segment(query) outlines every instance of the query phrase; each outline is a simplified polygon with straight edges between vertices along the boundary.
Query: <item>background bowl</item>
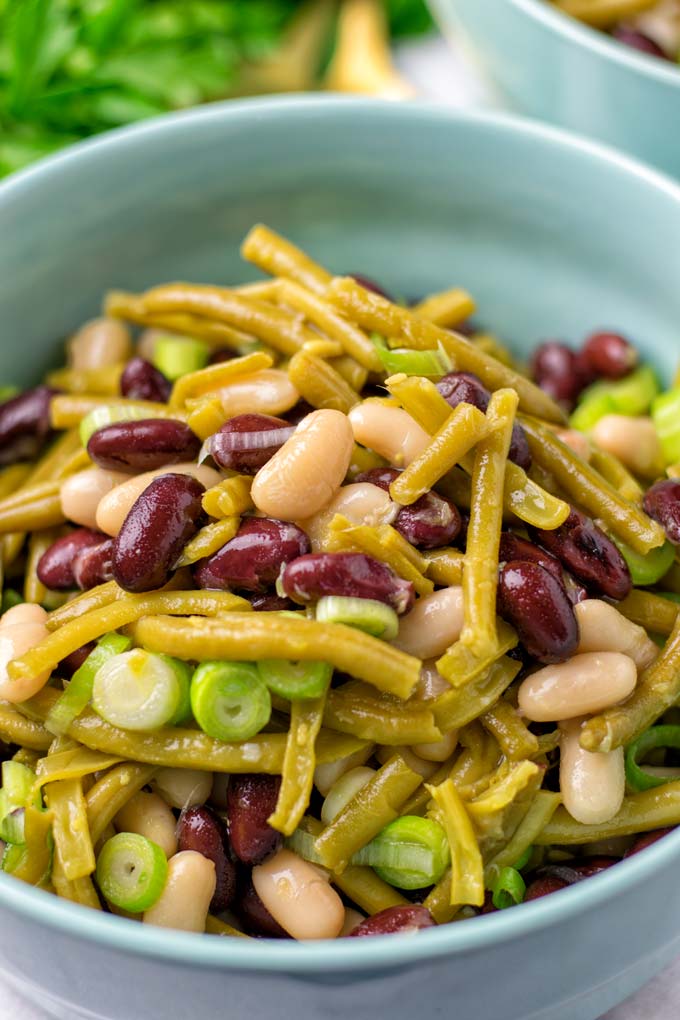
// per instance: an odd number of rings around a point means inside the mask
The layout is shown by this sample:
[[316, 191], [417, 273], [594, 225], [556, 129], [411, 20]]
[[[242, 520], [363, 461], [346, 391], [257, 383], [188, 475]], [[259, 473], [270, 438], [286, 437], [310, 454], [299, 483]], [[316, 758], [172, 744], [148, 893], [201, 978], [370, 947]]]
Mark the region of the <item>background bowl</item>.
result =
[[428, 0], [445, 33], [463, 33], [470, 42], [485, 74], [494, 81], [514, 109], [602, 140], [680, 177], [680, 67], [653, 57], [643, 55], [557, 11], [543, 0]]
[[[95, 311], [107, 287], [140, 287], [166, 280], [241, 281], [253, 275], [238, 259], [238, 245], [248, 227], [260, 219], [289, 236], [334, 270], [366, 272], [397, 292], [414, 295], [455, 283], [470, 288], [480, 300], [480, 320], [525, 353], [542, 336], [578, 337], [604, 324], [626, 330], [661, 370], [670, 373], [677, 356], [680, 262], [680, 189], [622, 157], [545, 127], [494, 116], [460, 116], [437, 109], [325, 98], [270, 100], [222, 105], [160, 120], [88, 143], [38, 166], [0, 188], [0, 262], [1, 380], [30, 383], [59, 355], [57, 339]], [[148, 928], [73, 906], [0, 874], [0, 968], [58, 1017], [118, 1020], [311, 1018], [389, 1016], [394, 1020], [442, 1017], [453, 1003], [461, 1015], [519, 1020], [592, 1020], [631, 992], [680, 950], [680, 888], [675, 880], [680, 859], [679, 832], [601, 876], [525, 907], [430, 931], [413, 938], [379, 938], [304, 945], [204, 938]]]

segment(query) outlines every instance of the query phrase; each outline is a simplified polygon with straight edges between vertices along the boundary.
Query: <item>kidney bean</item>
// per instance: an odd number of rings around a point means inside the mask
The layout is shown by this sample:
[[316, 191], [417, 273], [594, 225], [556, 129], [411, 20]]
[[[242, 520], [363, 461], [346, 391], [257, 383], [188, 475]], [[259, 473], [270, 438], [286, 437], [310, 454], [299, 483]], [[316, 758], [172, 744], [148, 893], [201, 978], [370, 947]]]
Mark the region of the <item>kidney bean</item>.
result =
[[670, 56], [650, 37], [639, 30], [627, 25], [620, 25], [615, 27], [612, 33], [613, 37], [623, 44], [640, 52], [666, 60], [671, 60]]
[[136, 500], [126, 517], [114, 544], [113, 569], [114, 578], [121, 587], [130, 592], [142, 592], [157, 589], [166, 584], [185, 545], [199, 528], [202, 512], [201, 499], [205, 489], [197, 480], [187, 475], [170, 473], [156, 477]]
[[[490, 398], [490, 393], [478, 377], [471, 373], [463, 372], [452, 372], [442, 377], [436, 385], [438, 390], [450, 406], [454, 408], [463, 402], [472, 404], [485, 414]], [[532, 459], [525, 432], [519, 423], [514, 423], [508, 457], [511, 461], [526, 470], [531, 467]]]
[[66, 590], [74, 588], [76, 584], [73, 570], [75, 557], [83, 550], [96, 546], [107, 539], [99, 532], [84, 528], [79, 528], [56, 540], [41, 557], [37, 565], [37, 574], [40, 581], [48, 588], [52, 590]]
[[238, 897], [235, 909], [248, 934], [271, 938], [291, 938], [288, 934], [271, 915], [256, 892], [250, 877], [249, 877]]
[[662, 525], [669, 541], [675, 545], [680, 545], [680, 479], [665, 479], [657, 482], [649, 488], [645, 495], [643, 505], [647, 514]]
[[58, 675], [65, 678], [69, 678], [79, 669], [96, 646], [94, 642], [88, 642], [61, 660], [57, 668]]
[[235, 537], [228, 542], [216, 553], [197, 564], [194, 573], [196, 584], [201, 588], [218, 590], [232, 588], [263, 593], [275, 583], [283, 566], [308, 552], [310, 547], [307, 535], [298, 527], [291, 523], [268, 518], [253, 518], [243, 520]]
[[632, 846], [628, 849], [624, 855], [625, 858], [632, 856], [645, 849], [673, 831], [674, 827], [665, 828], [654, 830], [638, 836]]
[[586, 340], [580, 354], [583, 363], [592, 375], [596, 378], [619, 379], [629, 374], [635, 367], [638, 361], [638, 353], [631, 343], [622, 335], [609, 332], [600, 332], [591, 334]]
[[393, 298], [379, 285], [371, 278], [361, 274], [350, 273], [345, 275], [350, 275], [361, 287], [393, 302]]
[[265, 611], [293, 611], [299, 608], [296, 604], [289, 599], [279, 596], [273, 592], [267, 592], [253, 595], [249, 600], [254, 611], [258, 612]]
[[293, 433], [294, 427], [288, 422], [280, 418], [258, 413], [247, 413], [235, 416], [227, 421], [209, 440], [209, 449], [214, 461], [221, 467], [253, 475], [267, 462]]
[[214, 863], [216, 875], [216, 888], [211, 904], [211, 909], [215, 914], [225, 910], [231, 905], [236, 893], [236, 867], [228, 855], [229, 841], [226, 826], [220, 817], [207, 806], [186, 808], [180, 815], [177, 828], [178, 851], [193, 850], [200, 853]]
[[434, 919], [427, 908], [421, 905], [389, 907], [366, 919], [350, 932], [348, 937], [359, 937], [392, 934], [400, 934], [411, 933], [431, 927], [436, 925]]
[[[459, 536], [462, 526], [461, 514], [452, 502], [431, 490], [411, 505], [402, 507], [392, 523], [396, 530], [412, 544], [425, 549], [432, 549], [451, 544]], [[388, 492], [391, 484], [401, 472], [396, 468], [385, 467], [371, 469], [358, 475], [355, 480], [357, 483], [368, 482]]]
[[120, 384], [122, 396], [130, 399], [147, 400], [162, 403], [167, 403], [172, 387], [170, 381], [150, 362], [140, 357], [134, 357], [127, 364], [122, 374]]
[[135, 473], [153, 470], [168, 465], [196, 459], [200, 449], [200, 441], [184, 422], [172, 419], [150, 418], [149, 419], [122, 421], [105, 426], [93, 433], [87, 445], [88, 453], [95, 464], [106, 469]]
[[563, 577], [563, 568], [559, 561], [548, 552], [529, 541], [511, 532], [502, 532], [499, 550], [499, 563], [518, 560], [537, 563], [547, 570], [558, 580], [562, 583]]
[[221, 347], [213, 350], [208, 360], [208, 364], [211, 365], [225, 362], [233, 359], [237, 356], [237, 352], [229, 348]]
[[522, 643], [530, 654], [541, 663], [552, 663], [564, 661], [574, 654], [578, 645], [579, 635], [578, 626], [572, 605], [561, 582], [539, 563], [516, 560], [507, 563], [500, 571], [498, 589], [498, 605], [500, 615], [516, 629]]
[[544, 877], [538, 878], [531, 882], [527, 888], [524, 899], [525, 903], [533, 900], [538, 899], [567, 887], [567, 883], [556, 877]]
[[583, 364], [577, 353], [563, 343], [556, 341], [546, 341], [538, 346], [534, 352], [530, 366], [530, 374], [536, 383], [555, 400], [569, 409], [573, 407], [580, 393], [590, 380]]
[[113, 569], [114, 539], [104, 537], [100, 543], [84, 549], [78, 552], [73, 561], [73, 576], [77, 587], [84, 591], [88, 590], [113, 579]]
[[50, 432], [50, 400], [58, 392], [43, 385], [20, 394], [0, 404], [0, 467], [27, 459], [33, 459], [40, 451]]
[[568, 570], [591, 591], [608, 596], [616, 600], [621, 600], [630, 592], [632, 585], [629, 569], [623, 557], [615, 545], [591, 519], [581, 512], [572, 507], [569, 517], [561, 526], [552, 531], [531, 529], [532, 536], [550, 552], [557, 557]]
[[261, 774], [232, 775], [227, 791], [227, 810], [230, 840], [233, 851], [242, 862], [249, 865], [257, 865], [281, 846], [282, 836], [268, 824], [267, 820], [275, 810], [281, 782], [280, 777]]
[[338, 595], [371, 599], [384, 602], [402, 614], [412, 608], [415, 598], [413, 584], [398, 577], [388, 566], [372, 557], [359, 553], [321, 553], [302, 556], [286, 566], [281, 577], [281, 585], [284, 593], [297, 602], [304, 603], [315, 601], [326, 595]]
[[393, 481], [398, 477], [401, 472], [399, 469], [386, 466], [370, 469], [357, 475], [355, 479], [355, 483], [367, 482], [376, 486], [389, 493], [389, 488]]

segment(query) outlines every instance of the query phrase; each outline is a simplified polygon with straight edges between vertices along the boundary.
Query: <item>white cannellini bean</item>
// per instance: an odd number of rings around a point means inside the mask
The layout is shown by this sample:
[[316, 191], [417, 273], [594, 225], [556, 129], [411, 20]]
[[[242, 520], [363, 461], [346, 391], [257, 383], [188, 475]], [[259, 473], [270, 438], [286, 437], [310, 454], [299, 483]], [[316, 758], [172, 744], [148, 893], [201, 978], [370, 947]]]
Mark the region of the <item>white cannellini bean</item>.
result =
[[400, 619], [399, 632], [393, 644], [402, 650], [420, 659], [428, 659], [440, 656], [459, 638], [463, 627], [463, 592], [461, 587], [453, 586], [438, 590], [429, 595], [419, 598], [410, 612]]
[[335, 819], [353, 798], [376, 775], [375, 770], [365, 766], [361, 766], [352, 769], [339, 778], [333, 785], [326, 797], [321, 808], [321, 819], [327, 826]]
[[327, 881], [308, 863], [289, 850], [282, 849], [263, 864], [253, 868], [252, 879], [256, 892], [271, 915], [293, 938], [301, 940], [336, 938], [342, 929], [345, 919], [345, 909], [338, 894]]
[[209, 909], [216, 887], [216, 876], [214, 863], [196, 851], [183, 851], [174, 855], [168, 862], [168, 873], [165, 886], [158, 901], [143, 914], [144, 923], [162, 927], [197, 933], [204, 932]]
[[47, 618], [47, 612], [42, 606], [35, 603], [23, 602], [7, 610], [0, 618], [0, 628], [30, 623], [45, 623]]
[[[8, 672], [9, 663], [33, 648], [49, 635], [45, 622], [47, 614], [41, 607], [30, 604], [23, 604], [7, 612], [0, 622], [0, 699], [16, 704], [26, 701], [44, 687], [50, 676], [50, 670], [44, 671], [33, 677], [17, 679], [10, 678]], [[41, 619], [38, 610], [43, 614]], [[14, 610], [21, 610], [20, 614]]]
[[194, 462], [181, 462], [131, 477], [127, 475], [122, 476], [124, 480], [109, 491], [100, 500], [96, 510], [96, 528], [113, 538], [117, 536], [131, 508], [142, 493], [154, 479], [168, 473], [175, 473], [193, 476], [207, 488], [218, 484], [223, 480], [223, 476], [213, 469], [204, 465], [199, 465]]
[[590, 652], [575, 656], [566, 662], [544, 667], [526, 678], [519, 687], [518, 702], [521, 711], [528, 719], [538, 722], [548, 722], [564, 720], [600, 711], [622, 701], [632, 693], [637, 679], [637, 670], [632, 658], [617, 652]]
[[420, 672], [418, 683], [412, 696], [415, 700], [424, 701], [428, 701], [440, 696], [442, 694], [451, 689], [451, 685], [439, 672], [436, 667], [436, 660], [433, 659], [428, 662], [423, 662]]
[[309, 538], [314, 552], [323, 551], [321, 546], [326, 535], [328, 526], [336, 514], [341, 514], [354, 524], [366, 524], [372, 526], [383, 523], [391, 523], [400, 507], [391, 500], [388, 493], [372, 483], [360, 482], [342, 486], [327, 506], [314, 516], [297, 522]]
[[371, 449], [389, 461], [393, 466], [401, 468], [408, 466], [414, 459], [422, 453], [431, 442], [431, 438], [413, 418], [404, 409], [369, 400], [353, 407], [348, 416], [350, 421], [356, 442]]
[[322, 796], [327, 796], [330, 790], [340, 777], [352, 769], [362, 765], [370, 758], [374, 748], [373, 743], [368, 745], [350, 755], [332, 762], [317, 765], [314, 772], [314, 785]]
[[157, 794], [139, 790], [117, 814], [114, 819], [114, 825], [118, 832], [129, 832], [139, 834], [157, 844], [169, 858], [176, 854], [178, 845], [176, 833], [176, 819], [168, 804]]
[[205, 804], [211, 794], [213, 779], [213, 773], [203, 771], [179, 768], [162, 768], [156, 773], [152, 784], [154, 788], [167, 804], [180, 810]]
[[350, 463], [353, 449], [352, 431], [347, 416], [336, 410], [324, 409], [309, 413], [298, 426], [295, 432], [263, 467], [256, 474], [251, 491], [252, 499], [257, 509], [270, 516], [287, 521], [296, 521], [316, 514], [330, 502], [341, 486]]
[[582, 653], [588, 652], [617, 651], [629, 656], [633, 660], [640, 671], [646, 669], [658, 656], [659, 648], [648, 636], [644, 629], [626, 618], [613, 605], [597, 599], [588, 599], [575, 605], [574, 609], [578, 624], [580, 637], [577, 652]]
[[130, 332], [126, 325], [119, 320], [108, 318], [97, 318], [83, 325], [68, 343], [68, 361], [71, 368], [78, 371], [96, 370], [122, 363], [130, 359], [132, 347]]
[[446, 761], [450, 758], [454, 751], [458, 741], [458, 731], [454, 730], [446, 734], [440, 741], [413, 745], [412, 749], [419, 757], [429, 762], [438, 763], [442, 763]]
[[97, 530], [97, 510], [103, 498], [122, 483], [130, 479], [130, 476], [120, 472], [106, 470], [98, 467], [94, 467], [73, 474], [62, 483], [60, 489], [60, 498], [62, 511], [67, 519], [81, 526]]
[[599, 752], [593, 753], [581, 748], [579, 741], [583, 718], [560, 723], [560, 788], [565, 808], [574, 819], [582, 824], [597, 824], [607, 822], [617, 814], [622, 804], [625, 791], [625, 772], [623, 747], [604, 753]]
[[659, 439], [652, 419], [647, 417], [633, 417], [617, 414], [610, 414], [602, 417], [594, 426], [591, 433], [593, 440], [600, 448], [616, 457], [633, 472], [644, 477], [655, 477], [663, 460]]
[[219, 395], [224, 412], [230, 417], [245, 413], [260, 413], [277, 416], [289, 410], [299, 401], [299, 394], [291, 382], [286, 372], [276, 369], [264, 369], [257, 372], [241, 376], [219, 390]]

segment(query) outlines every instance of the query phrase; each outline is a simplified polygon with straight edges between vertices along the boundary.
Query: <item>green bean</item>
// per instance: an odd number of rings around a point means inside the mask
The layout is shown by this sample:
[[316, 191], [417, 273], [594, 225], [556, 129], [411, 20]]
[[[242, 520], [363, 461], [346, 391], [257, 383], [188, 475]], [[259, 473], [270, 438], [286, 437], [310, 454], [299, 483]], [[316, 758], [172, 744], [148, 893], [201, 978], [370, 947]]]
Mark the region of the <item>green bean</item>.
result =
[[521, 421], [526, 433], [532, 455], [538, 464], [551, 473], [564, 492], [593, 517], [601, 518], [606, 527], [637, 552], [644, 555], [663, 544], [665, 537], [664, 529], [649, 517], [638, 507], [628, 501], [590, 465], [581, 459], [548, 428], [536, 419], [523, 416]]
[[422, 782], [421, 777], [410, 769], [399, 755], [394, 755], [349, 802], [334, 820], [316, 839], [314, 848], [325, 865], [335, 871], [342, 872], [354, 853], [363, 847], [389, 823], [398, 817], [401, 805]]
[[[484, 902], [483, 862], [470, 816], [467, 809], [451, 779], [437, 786], [427, 787], [434, 803], [433, 815], [446, 831], [451, 853], [451, 866], [448, 872], [450, 887], [449, 904], [482, 906]], [[429, 896], [423, 904], [428, 908], [436, 906], [437, 894], [428, 905]]]
[[547, 790], [538, 790], [527, 812], [508, 842], [488, 863], [485, 870], [485, 885], [489, 886], [493, 877], [504, 867], [513, 867], [522, 856], [537, 840], [554, 815], [561, 801], [561, 795]]
[[85, 798], [83, 793], [82, 778], [75, 778], [48, 782], [44, 789], [45, 801], [53, 816], [52, 830], [55, 844], [55, 854], [66, 879], [73, 881], [90, 875], [95, 869], [96, 864], [88, 820]]
[[177, 620], [164, 616], [145, 617], [133, 627], [136, 640], [147, 649], [197, 661], [216, 660], [258, 661], [262, 659], [283, 658], [291, 660], [317, 660], [330, 663], [336, 668], [366, 681], [375, 687], [405, 699], [412, 693], [419, 679], [420, 661], [379, 640], [348, 626], [323, 623], [302, 618], [285, 618], [269, 613], [236, 614], [227, 612], [215, 620], [192, 618]]
[[[135, 295], [119, 291], [110, 291], [105, 297], [104, 310], [106, 315], [116, 318], [121, 318], [140, 326], [154, 328], [203, 340], [212, 346], [225, 347], [240, 353], [257, 342], [253, 336], [225, 323], [193, 314], [148, 312], [142, 299]], [[248, 295], [265, 298], [265, 292]], [[235, 288], [236, 293], [242, 293], [241, 288]], [[274, 296], [272, 291], [266, 298]]]
[[209, 914], [206, 921], [206, 926], [205, 930], [207, 934], [223, 937], [232, 937], [248, 939], [252, 937], [233, 927], [223, 920], [213, 915]]
[[104, 754], [76, 745], [56, 753], [51, 753], [39, 761], [36, 769], [37, 779], [37, 786], [64, 780], [81, 779], [85, 776], [108, 769], [122, 760], [119, 756]]
[[[421, 816], [426, 813], [431, 797], [426, 787], [423, 785], [417, 789], [413, 795], [403, 804], [400, 813], [403, 816], [416, 815]], [[452, 758], [448, 758], [428, 779], [428, 786], [436, 786], [448, 779], [450, 775], [452, 767]]]
[[425, 573], [435, 584], [449, 586], [459, 585], [462, 580], [464, 560], [464, 555], [461, 551], [451, 548], [441, 548], [435, 550], [424, 552], [423, 557], [427, 564]]
[[465, 338], [420, 319], [410, 311], [395, 305], [378, 295], [367, 291], [350, 278], [335, 278], [328, 288], [327, 295], [329, 299], [343, 309], [349, 318], [365, 329], [378, 332], [389, 337], [402, 337], [408, 346], [418, 349], [435, 349], [441, 344], [454, 361], [457, 369], [475, 373], [491, 391], [508, 387], [517, 392], [522, 410], [561, 425], [565, 420], [564, 414], [554, 401], [524, 376], [481, 351]]
[[468, 685], [447, 691], [428, 704], [433, 710], [436, 723], [444, 734], [464, 726], [480, 716], [496, 702], [510, 685], [520, 671], [521, 663], [504, 656], [499, 659], [480, 677]]
[[58, 858], [55, 857], [52, 873], [52, 882], [54, 890], [59, 897], [92, 909], [101, 910], [102, 908], [93, 883], [89, 875], [73, 880], [66, 878]]
[[302, 398], [314, 408], [323, 409], [335, 409], [347, 414], [361, 399], [359, 395], [333, 367], [330, 363], [310, 351], [304, 349], [297, 352], [290, 360], [287, 371], [291, 382]]
[[397, 502], [403, 505], [410, 505], [435, 486], [440, 479], [448, 472], [487, 434], [487, 422], [485, 416], [474, 406], [462, 402], [451, 413], [446, 421], [434, 435], [430, 444], [421, 455], [414, 459], [390, 485], [390, 496]]
[[93, 610], [106, 606], [119, 599], [127, 597], [129, 593], [119, 587], [115, 581], [110, 581], [83, 592], [62, 606], [49, 613], [45, 624], [50, 631], [54, 631]]
[[87, 820], [93, 845], [97, 844], [117, 814], [133, 796], [149, 783], [157, 770], [154, 766], [140, 764], [132, 761], [125, 761], [102, 776], [88, 792], [86, 799]]
[[0, 500], [3, 500], [15, 493], [23, 484], [31, 473], [31, 464], [15, 464], [5, 467], [0, 470]]
[[485, 729], [489, 731], [496, 739], [504, 755], [511, 761], [516, 761], [533, 757], [538, 753], [539, 747], [538, 739], [528, 728], [519, 715], [517, 709], [504, 698], [501, 698], [482, 715], [480, 720]]
[[445, 291], [431, 294], [411, 308], [411, 313], [419, 318], [423, 319], [447, 329], [451, 329], [474, 314], [476, 307], [474, 300], [466, 291], [458, 288], [452, 288]]
[[247, 601], [227, 592], [189, 591], [167, 591], [138, 595], [129, 595], [117, 601], [93, 610], [67, 623], [63, 624], [27, 653], [11, 663], [8, 670], [12, 678], [33, 677], [46, 670], [53, 670], [61, 660], [83, 645], [100, 637], [105, 633], [131, 624], [146, 614], [161, 613], [183, 615], [193, 613], [217, 613], [251, 608]]
[[53, 397], [50, 403], [50, 421], [53, 428], [58, 429], [71, 429], [79, 425], [83, 418], [96, 409], [102, 407], [136, 407], [148, 411], [149, 418], [170, 418], [184, 420], [186, 416], [184, 412], [176, 408], [170, 409], [167, 404], [119, 397], [115, 399], [105, 396], [95, 396], [84, 394], [70, 394]]
[[[18, 859], [12, 862], [11, 875], [26, 883], [37, 886], [44, 885], [49, 881], [52, 863], [52, 850], [51, 833], [53, 816], [51, 811], [44, 811], [30, 805], [24, 808], [24, 844], [20, 847]], [[4, 860], [4, 870], [8, 870]]]
[[497, 644], [478, 655], [459, 640], [435, 663], [438, 670], [456, 689], [468, 685], [487, 672], [495, 662], [518, 644], [517, 633], [507, 624], [499, 618], [496, 625]]
[[597, 447], [593, 447], [591, 452], [590, 463], [609, 484], [620, 493], [623, 498], [634, 503], [642, 502], [643, 490], [635, 479], [628, 471], [617, 457]]
[[327, 552], [362, 552], [385, 563], [399, 576], [413, 583], [417, 593], [421, 595], [432, 594], [435, 584], [424, 575], [425, 564], [420, 553], [394, 528], [386, 524], [372, 526], [364, 524], [358, 525], [353, 524], [341, 514], [335, 514], [330, 524], [325, 546]]
[[680, 781], [674, 781], [655, 788], [626, 797], [617, 815], [611, 821], [587, 825], [576, 822], [562, 806], [558, 808], [551, 820], [534, 840], [535, 845], [546, 846], [557, 844], [569, 845], [589, 843], [611, 838], [639, 833], [680, 824]]
[[205, 492], [202, 498], [202, 508], [210, 516], [216, 518], [229, 518], [238, 530], [238, 517], [245, 512], [253, 509], [254, 505], [251, 498], [252, 477], [244, 475], [234, 475], [213, 486]]
[[291, 702], [290, 724], [283, 763], [281, 784], [275, 810], [268, 820], [271, 827], [289, 837], [294, 832], [308, 806], [313, 784], [315, 765], [315, 743], [322, 724], [326, 694], [321, 697]]
[[168, 403], [171, 408], [181, 408], [191, 400], [217, 392], [241, 376], [251, 374], [272, 367], [274, 358], [261, 350], [240, 357], [213, 364], [182, 376], [175, 382]]
[[332, 278], [330, 274], [289, 241], [260, 223], [252, 228], [244, 240], [241, 249], [242, 257], [267, 273], [273, 276], [287, 277], [316, 294], [323, 296]]
[[179, 563], [180, 566], [187, 566], [212, 555], [219, 550], [236, 535], [240, 525], [240, 516], [228, 516], [204, 526], [185, 547]]
[[581, 744], [587, 751], [606, 752], [629, 743], [643, 732], [680, 698], [680, 619], [678, 617], [672, 633], [660, 655], [641, 675], [635, 690], [631, 696], [623, 705], [610, 708], [588, 720], [581, 733]]
[[45, 602], [47, 595], [47, 588], [40, 580], [37, 574], [37, 566], [42, 556], [62, 533], [60, 528], [49, 528], [41, 531], [37, 531], [30, 535], [28, 543], [27, 558], [24, 575], [24, 584], [23, 593], [25, 601], [40, 604]]
[[0, 701], [0, 740], [8, 744], [16, 744], [22, 747], [39, 751], [47, 751], [54, 737], [40, 722], [26, 718], [20, 711], [8, 703]]
[[21, 490], [0, 503], [0, 534], [14, 533], [19, 529], [30, 531], [48, 528], [63, 524], [65, 520], [59, 495], [60, 484], [55, 481], [46, 481]]
[[678, 615], [678, 605], [672, 601], [648, 591], [633, 589], [627, 597], [616, 604], [617, 610], [628, 619], [644, 628], [649, 632], [668, 637], [675, 626]]
[[433, 714], [428, 705], [409, 702], [405, 703], [385, 695], [373, 695], [368, 687], [361, 684], [350, 683], [329, 692], [324, 713], [324, 724], [329, 728], [354, 735], [368, 741], [389, 745], [406, 745], [435, 742], [441, 738], [442, 734], [435, 724]]
[[459, 733], [459, 743], [463, 749], [456, 759], [450, 771], [450, 777], [459, 791], [465, 791], [467, 796], [472, 796], [488, 786], [501, 756], [500, 749], [496, 740], [491, 734], [484, 731], [479, 722], [475, 720], [461, 729]]

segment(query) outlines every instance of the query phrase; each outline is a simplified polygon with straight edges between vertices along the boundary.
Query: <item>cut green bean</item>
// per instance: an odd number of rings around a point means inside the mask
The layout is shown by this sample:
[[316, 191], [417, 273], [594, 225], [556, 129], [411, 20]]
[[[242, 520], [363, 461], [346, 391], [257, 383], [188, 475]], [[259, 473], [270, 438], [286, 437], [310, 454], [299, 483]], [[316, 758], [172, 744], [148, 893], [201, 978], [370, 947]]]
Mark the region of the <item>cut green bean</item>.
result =
[[563, 807], [559, 807], [550, 821], [534, 841], [538, 846], [585, 844], [627, 835], [635, 834], [680, 824], [680, 781], [674, 781], [653, 789], [633, 794], [625, 798], [617, 815], [607, 822], [584, 825], [574, 820]]
[[316, 764], [314, 745], [323, 720], [325, 698], [325, 694], [313, 699], [296, 701], [292, 704], [289, 730], [283, 764], [281, 785], [275, 811], [267, 821], [272, 827], [288, 837], [294, 832], [309, 804]]
[[[484, 899], [484, 883], [482, 859], [470, 817], [462, 800], [453, 783], [450, 779], [440, 785], [427, 788], [434, 802], [434, 815], [445, 830], [449, 843], [451, 860], [449, 905], [467, 905], [482, 906]], [[427, 898], [423, 905], [428, 906]]]
[[55, 846], [55, 853], [66, 878], [71, 881], [88, 876], [95, 870], [95, 860], [90, 830], [88, 825], [86, 801], [83, 792], [82, 779], [66, 779], [46, 784], [44, 788], [45, 801], [53, 817], [53, 831]]

